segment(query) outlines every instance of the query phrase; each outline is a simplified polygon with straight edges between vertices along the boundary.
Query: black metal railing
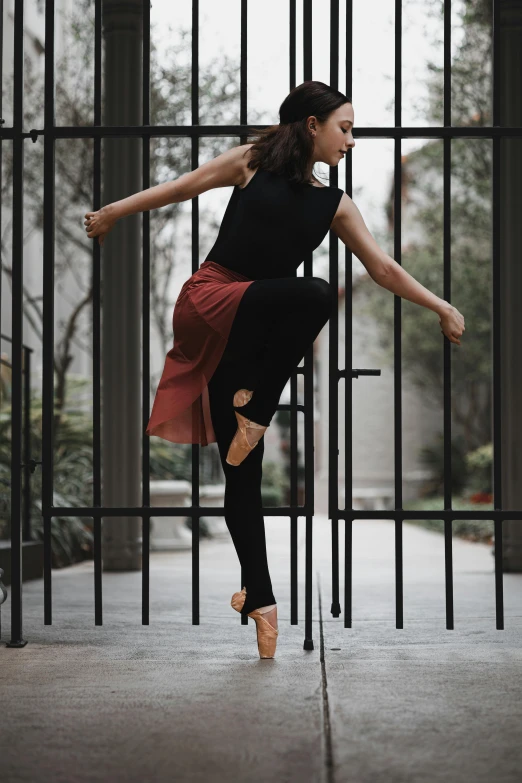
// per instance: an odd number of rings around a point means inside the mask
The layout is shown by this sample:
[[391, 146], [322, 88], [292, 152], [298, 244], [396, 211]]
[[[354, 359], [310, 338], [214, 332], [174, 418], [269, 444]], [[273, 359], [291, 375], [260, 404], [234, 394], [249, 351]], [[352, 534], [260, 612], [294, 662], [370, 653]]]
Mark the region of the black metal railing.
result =
[[[493, 99], [491, 127], [451, 127], [451, 23], [450, 2], [444, 2], [444, 127], [402, 127], [402, 84], [400, 76], [402, 68], [402, 0], [396, 0], [395, 5], [395, 128], [358, 128], [357, 138], [385, 138], [394, 140], [394, 259], [401, 264], [401, 140], [408, 138], [443, 139], [443, 273], [444, 277], [443, 298], [451, 302], [451, 214], [450, 210], [451, 178], [451, 144], [453, 139], [492, 139], [492, 240], [493, 416], [493, 486], [494, 510], [458, 511], [452, 508], [451, 415], [451, 342], [443, 336], [444, 407], [443, 414], [444, 455], [444, 510], [407, 510], [403, 508], [402, 438], [401, 297], [394, 296], [394, 457], [395, 501], [393, 510], [371, 510], [340, 509], [338, 473], [338, 383], [341, 377], [330, 372], [329, 407], [329, 516], [332, 521], [332, 616], [339, 617], [341, 610], [339, 599], [339, 519], [345, 519], [344, 627], [352, 627], [352, 524], [355, 519], [393, 519], [395, 523], [395, 606], [396, 628], [403, 628], [403, 521], [410, 519], [444, 519], [445, 558], [446, 629], [454, 629], [452, 537], [452, 521], [461, 519], [494, 520], [494, 541], [496, 629], [504, 629], [502, 559], [503, 553], [502, 520], [522, 520], [522, 510], [503, 510], [502, 490], [500, 381], [501, 377], [500, 308], [500, 148], [502, 139], [522, 137], [522, 128], [501, 125], [499, 46], [501, 0], [492, 1], [492, 37]], [[352, 388], [346, 383], [345, 454], [345, 498], [352, 498]], [[351, 303], [347, 297], [345, 329], [345, 367], [352, 365], [352, 318]], [[332, 3], [332, 53], [330, 83], [337, 86], [337, 63], [333, 48], [338, 18], [338, 3]], [[338, 323], [333, 319], [330, 326], [330, 366], [338, 367]], [[337, 252], [335, 246], [330, 257], [330, 280], [337, 281]], [[347, 157], [345, 192], [352, 194], [352, 161]], [[347, 52], [351, 53], [351, 3], [347, 3]], [[347, 55], [346, 68], [346, 90], [350, 94], [352, 80], [352, 65]], [[351, 253], [346, 249], [346, 269], [350, 269]]]
[[[47, 0], [45, 11], [45, 88], [44, 129], [23, 129], [23, 45], [24, 3], [16, 3], [14, 22], [14, 102], [13, 127], [2, 127], [1, 138], [13, 142], [13, 257], [17, 262], [13, 267], [13, 470], [12, 493], [13, 544], [11, 647], [23, 647], [22, 609], [21, 540], [16, 522], [21, 517], [19, 500], [21, 460], [20, 439], [21, 409], [18, 405], [21, 373], [16, 351], [22, 340], [23, 210], [23, 152], [25, 139], [44, 143], [43, 295], [44, 305], [43, 349], [42, 508], [44, 536], [44, 624], [52, 624], [51, 519], [56, 516], [92, 517], [94, 524], [94, 616], [96, 625], [102, 624], [102, 576], [101, 521], [103, 517], [138, 516], [142, 518], [142, 624], [149, 624], [150, 516], [189, 516], [192, 522], [192, 622], [199, 625], [199, 520], [201, 516], [223, 515], [222, 507], [200, 506], [200, 454], [198, 445], [192, 445], [192, 505], [175, 508], [151, 507], [149, 438], [144, 435], [142, 452], [143, 502], [141, 507], [105, 507], [101, 506], [100, 367], [100, 246], [93, 242], [93, 474], [94, 494], [92, 507], [53, 507], [53, 426], [54, 258], [55, 145], [58, 139], [93, 138], [93, 209], [101, 207], [101, 140], [113, 137], [143, 139], [142, 187], [149, 188], [150, 138], [183, 136], [191, 138], [191, 164], [194, 169], [199, 165], [199, 140], [205, 136], [238, 137], [244, 144], [251, 127], [247, 123], [247, 1], [241, 2], [240, 125], [199, 126], [198, 87], [198, 50], [199, 2], [193, 2], [192, 73], [192, 126], [150, 126], [150, 2], [143, 1], [143, 113], [141, 126], [101, 126], [101, 104], [102, 0], [94, 1], [94, 126], [56, 127], [54, 103], [55, 80], [54, 57], [55, 3]], [[299, 516], [306, 516], [306, 575], [305, 646], [312, 648], [312, 527], [314, 496], [313, 451], [313, 349], [311, 345], [302, 365], [291, 378], [291, 403], [278, 408], [291, 412], [290, 477], [290, 506], [265, 508], [264, 515], [282, 515], [290, 517], [291, 569], [291, 623], [298, 623], [297, 522]], [[149, 419], [149, 346], [150, 215], [144, 211], [143, 224], [143, 431]], [[306, 494], [304, 505], [298, 506], [297, 414], [301, 410], [305, 415], [304, 453]], [[289, 88], [295, 86], [296, 58], [296, 2], [290, 2], [290, 71]], [[192, 271], [199, 269], [199, 212], [197, 196], [192, 202]], [[311, 3], [305, 3], [304, 48], [311, 47]], [[297, 377], [304, 374], [304, 405], [297, 404]], [[305, 52], [305, 78], [311, 78], [311, 50]], [[312, 273], [312, 256], [305, 259], [305, 275]]]
[[[13, 235], [12, 323], [13, 357], [12, 542], [11, 647], [25, 646], [22, 626], [21, 519], [21, 470], [29, 464], [22, 447], [23, 225], [23, 187], [24, 145], [27, 138], [44, 145], [43, 284], [44, 315], [43, 348], [42, 510], [44, 526], [44, 623], [52, 624], [51, 519], [56, 516], [92, 517], [94, 524], [94, 624], [103, 623], [101, 519], [105, 517], [133, 516], [142, 518], [142, 624], [149, 624], [150, 544], [150, 516], [189, 516], [192, 521], [192, 622], [199, 625], [199, 517], [224, 514], [222, 507], [200, 507], [200, 449], [192, 445], [192, 503], [190, 507], [151, 508], [149, 438], [143, 435], [142, 507], [102, 507], [101, 502], [101, 457], [100, 374], [101, 358], [100, 245], [93, 242], [93, 489], [93, 507], [56, 508], [53, 504], [53, 405], [55, 149], [57, 139], [93, 138], [93, 208], [101, 207], [101, 141], [113, 137], [142, 139], [142, 188], [150, 187], [150, 140], [154, 137], [190, 137], [192, 169], [199, 165], [199, 141], [207, 135], [246, 141], [250, 127], [247, 122], [248, 0], [241, 1], [240, 120], [238, 125], [199, 125], [198, 42], [199, 2], [192, 3], [192, 51], [191, 126], [150, 125], [150, 1], [143, 0], [142, 125], [133, 126], [102, 125], [102, 0], [94, 0], [94, 125], [78, 127], [56, 127], [54, 54], [55, 2], [48, 0], [45, 5], [45, 91], [44, 128], [24, 131], [23, 115], [24, 3], [16, 3], [14, 21], [14, 99], [13, 126], [0, 128], [0, 139], [13, 142]], [[394, 368], [395, 422], [395, 507], [393, 511], [357, 511], [339, 508], [338, 462], [339, 446], [337, 401], [339, 381], [344, 377], [346, 388], [345, 450], [347, 497], [351, 498], [351, 387], [343, 370], [329, 373], [329, 478], [328, 511], [332, 524], [332, 615], [340, 616], [338, 520], [345, 519], [345, 627], [351, 627], [351, 535], [353, 519], [395, 519], [396, 536], [396, 624], [403, 628], [402, 521], [407, 518], [445, 519], [447, 627], [453, 628], [451, 520], [472, 517], [494, 519], [497, 628], [503, 628], [502, 575], [502, 519], [522, 519], [522, 511], [503, 511], [501, 501], [500, 429], [499, 258], [499, 159], [501, 138], [522, 136], [521, 128], [500, 127], [498, 76], [498, 2], [493, 0], [493, 40], [494, 98], [492, 127], [451, 127], [450, 76], [450, 14], [445, 12], [444, 73], [444, 127], [401, 127], [401, 1], [395, 0], [395, 127], [359, 127], [354, 136], [395, 140], [394, 258], [401, 262], [401, 140], [407, 138], [442, 138], [444, 147], [444, 298], [450, 301], [450, 223], [449, 202], [451, 141], [458, 138], [490, 138], [493, 145], [493, 268], [495, 511], [459, 513], [451, 508], [450, 343], [443, 339], [444, 375], [445, 511], [409, 512], [402, 508], [401, 299], [395, 296], [395, 364]], [[298, 623], [297, 518], [305, 517], [305, 649], [312, 649], [312, 532], [314, 508], [313, 354], [312, 345], [291, 379], [291, 403], [279, 408], [290, 411], [291, 431], [290, 463], [291, 487], [289, 506], [265, 508], [264, 515], [288, 516], [290, 522], [290, 572], [291, 624]], [[143, 294], [142, 416], [143, 432], [149, 419], [150, 265], [150, 214], [145, 211], [142, 222]], [[333, 0], [330, 4], [330, 85], [339, 86], [339, 1]], [[312, 79], [312, 0], [302, 0], [303, 79]], [[305, 503], [298, 506], [297, 413], [304, 413]], [[289, 0], [289, 89], [296, 85], [296, 0]], [[352, 2], [346, 2], [346, 95], [352, 95]], [[199, 200], [192, 199], [192, 272], [199, 268]], [[338, 239], [330, 232], [330, 284], [339, 290]], [[329, 362], [331, 368], [339, 368], [338, 322], [335, 317], [330, 324]], [[351, 308], [347, 299], [345, 333], [345, 367], [352, 367]], [[347, 157], [345, 192], [352, 194], [351, 158]], [[304, 404], [297, 404], [297, 375], [304, 377]], [[304, 259], [304, 275], [312, 275], [312, 255]], [[330, 168], [330, 185], [338, 186], [338, 168]], [[345, 269], [351, 270], [351, 253], [345, 249]]]
[[[21, 466], [23, 470], [23, 477], [22, 496], [23, 500], [21, 513], [22, 531], [22, 541], [32, 541], [31, 522], [31, 477], [35, 470], [37, 465], [41, 464], [41, 460], [36, 460], [31, 455], [32, 451], [31, 440], [31, 356], [33, 349], [24, 344], [22, 348], [22, 376], [23, 398], [22, 425], [23, 450], [24, 460]], [[10, 369], [12, 379], [12, 363], [5, 358], [0, 349], [0, 364]], [[12, 338], [4, 334], [0, 334], [0, 347], [2, 340], [12, 344]]]

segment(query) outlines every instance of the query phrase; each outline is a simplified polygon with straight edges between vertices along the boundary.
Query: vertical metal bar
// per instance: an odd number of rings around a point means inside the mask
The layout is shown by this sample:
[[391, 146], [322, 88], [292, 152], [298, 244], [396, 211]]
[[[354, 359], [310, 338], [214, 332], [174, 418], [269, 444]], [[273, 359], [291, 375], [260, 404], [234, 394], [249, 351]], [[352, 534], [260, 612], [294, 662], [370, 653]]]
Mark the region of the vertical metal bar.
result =
[[[93, 286], [92, 312], [93, 340], [92, 394], [93, 398], [93, 507], [101, 507], [101, 292], [101, 249], [98, 241], [93, 241], [93, 270], [92, 274]], [[95, 0], [94, 81], [94, 126], [102, 124], [101, 108], [102, 102], [102, 0]], [[102, 540], [102, 518], [98, 515], [93, 518], [94, 544], [94, 585], [95, 625], [103, 625]], [[93, 147], [93, 210], [101, 208], [101, 137], [95, 137]]]
[[[345, 495], [344, 529], [345, 533], [344, 560], [344, 627], [352, 627], [352, 574], [353, 554], [352, 547], [353, 527], [352, 508], [353, 498], [353, 422], [353, 384], [351, 372], [353, 360], [352, 292], [352, 253], [345, 245], [345, 351], [344, 355], [345, 371], [344, 375], [345, 393], [344, 459], [345, 463], [344, 479]], [[346, 5], [346, 27], [345, 34], [346, 56], [346, 90], [348, 97], [352, 97], [353, 79], [353, 65], [352, 61], [353, 47], [353, 0]], [[351, 198], [353, 190], [353, 161], [350, 154], [346, 159], [346, 175], [345, 190]], [[339, 506], [337, 466], [330, 480], [335, 483], [332, 488], [333, 497], [335, 501], [335, 512], [338, 513]], [[338, 398], [335, 402], [337, 417]]]
[[290, 0], [289, 5], [289, 90], [293, 89], [296, 85], [296, 0]]
[[[492, 332], [493, 364], [493, 487], [494, 507], [496, 511], [503, 509], [502, 494], [501, 424], [501, 336], [500, 313], [500, 223], [501, 193], [500, 189], [501, 137], [495, 137], [492, 141], [493, 148], [492, 165], [492, 199], [493, 203], [492, 226], [492, 313], [493, 317]], [[493, 107], [493, 126], [498, 128], [501, 124], [500, 85], [500, 49], [499, 45], [500, 23], [500, 2], [493, 0], [492, 51]], [[494, 521], [495, 574], [496, 629], [504, 630], [503, 569], [503, 518]]]
[[[150, 392], [149, 388], [150, 378], [150, 211], [144, 211], [142, 227], [142, 248], [143, 268], [142, 291], [142, 420], [143, 427], [142, 446], [142, 505], [150, 508], [150, 438], [144, 433], [150, 417]], [[142, 65], [143, 69], [142, 88], [142, 126], [150, 126], [150, 0], [143, 0], [143, 44]], [[142, 625], [149, 625], [150, 601], [150, 513], [142, 516]], [[144, 190], [150, 188], [150, 136], [144, 134], [142, 138], [142, 186]]]
[[345, 603], [344, 616], [344, 628], [352, 628], [352, 587], [353, 537], [353, 518], [345, 516], [345, 544], [344, 548], [345, 566], [344, 602]]
[[[247, 73], [247, 5], [246, 0], [241, 0], [240, 17], [240, 109], [239, 113], [240, 117], [240, 124], [246, 123], [247, 111], [247, 97], [246, 95]], [[242, 625], [248, 625], [248, 617], [241, 614], [240, 621]], [[241, 567], [240, 584], [241, 588], [244, 586], [245, 580], [243, 569]], [[247, 141], [247, 136], [240, 136], [240, 143], [243, 144]]]
[[[452, 510], [452, 448], [451, 391], [451, 341], [443, 336], [443, 388], [444, 406], [443, 410], [444, 422], [444, 510]], [[450, 136], [443, 138], [443, 296], [446, 301], [451, 301], [451, 148], [452, 140]], [[445, 0], [444, 7], [444, 126], [450, 128], [451, 123], [451, 0]], [[446, 624], [448, 630], [454, 628], [452, 536], [452, 519], [444, 519]]]
[[[299, 501], [298, 494], [298, 413], [296, 407], [298, 403], [298, 373], [294, 372], [290, 378], [291, 394], [290, 426], [289, 430], [290, 436], [290, 450], [288, 455], [290, 471], [290, 507], [296, 507]], [[290, 590], [291, 624], [298, 624], [298, 549], [297, 545], [298, 531], [298, 519], [297, 512], [291, 512], [290, 517]]]
[[[306, 523], [305, 568], [305, 636], [303, 649], [308, 650], [314, 649], [312, 626], [313, 555], [313, 518], [315, 506], [314, 487], [314, 447], [313, 396], [314, 392], [313, 373], [313, 345], [310, 345], [305, 353], [304, 388], [305, 409], [304, 422], [305, 503], [306, 510], [305, 517]], [[304, 263], [311, 268], [312, 258], [308, 257]]]
[[54, 135], [55, 113], [54, 44], [55, 0], [50, 0], [46, 3], [45, 18], [45, 37], [46, 41], [45, 54], [44, 150], [43, 261], [42, 401], [42, 493], [44, 560], [44, 624], [48, 625], [52, 624], [52, 555], [51, 532], [53, 497], [54, 449], [54, 359], [53, 355], [54, 339], [54, 223], [55, 201], [55, 140]]
[[[240, 35], [240, 125], [247, 125], [247, 78], [248, 40], [248, 9], [247, 0], [241, 0]], [[246, 143], [246, 136], [241, 136], [241, 144]]]
[[31, 541], [31, 477], [32, 473], [30, 468], [31, 450], [31, 418], [30, 414], [31, 404], [31, 349], [23, 345], [24, 407], [23, 425], [24, 451], [24, 472], [23, 495], [24, 499], [23, 508], [23, 528], [22, 541]]
[[11, 420], [12, 432], [11, 479], [11, 638], [6, 647], [23, 647], [27, 642], [23, 639], [22, 620], [22, 471], [22, 358], [23, 332], [23, 184], [24, 162], [23, 116], [24, 62], [24, 2], [15, 3], [14, 22], [14, 100], [13, 123], [13, 190], [12, 219], [12, 396]]
[[[401, 364], [402, 357], [401, 344], [401, 325], [402, 301], [400, 296], [394, 294], [394, 426], [395, 500], [395, 509], [401, 509], [403, 503], [402, 484], [403, 480], [402, 471], [402, 387]], [[402, 139], [396, 138], [394, 149], [394, 259], [401, 265], [401, 201], [402, 179]], [[395, 126], [400, 127], [402, 123], [402, 1], [396, 0], [395, 5]], [[396, 628], [403, 628], [403, 574], [402, 519], [395, 519], [395, 528]]]
[[[298, 370], [292, 373], [290, 380], [291, 388], [290, 433], [289, 472], [290, 480], [290, 506], [295, 509], [299, 501], [298, 491], [299, 485], [299, 419], [297, 410], [298, 398]], [[290, 590], [291, 624], [298, 624], [298, 599], [299, 595], [298, 584], [298, 510], [290, 510]], [[295, 1], [290, 6], [290, 90], [295, 86], [296, 62], [296, 28]], [[306, 504], [306, 495], [304, 503]]]
[[[313, 559], [312, 547], [313, 543], [314, 483], [314, 475], [313, 452], [314, 445], [313, 414], [313, 344], [307, 350], [304, 357], [304, 426], [305, 434], [304, 451], [305, 473], [305, 500], [306, 512], [305, 516], [306, 532], [305, 557], [305, 636], [303, 648], [307, 650], [314, 649], [312, 630], [312, 601], [313, 579], [312, 567]], [[312, 80], [312, 0], [303, 0], [303, 48], [304, 80]], [[304, 259], [304, 276], [311, 276], [313, 272], [313, 252]]]
[[[339, 459], [338, 410], [339, 376], [338, 370], [339, 356], [339, 323], [338, 302], [339, 280], [338, 237], [330, 230], [329, 235], [329, 281], [336, 293], [335, 298], [336, 306], [329, 324], [329, 451], [328, 514], [331, 521], [332, 569], [332, 591], [331, 614], [335, 617], [339, 617], [341, 609], [339, 599], [339, 490], [338, 471]], [[330, 7], [330, 84], [333, 88], [339, 89], [339, 0], [331, 0]], [[338, 167], [330, 166], [330, 185], [334, 187], [338, 185]], [[346, 280], [349, 272], [346, 271]]]
[[[290, 506], [298, 506], [298, 413], [296, 407], [298, 403], [298, 373], [294, 372], [291, 376], [290, 445], [289, 459], [290, 477]], [[290, 513], [290, 623], [298, 625], [298, 553], [297, 549], [298, 527], [298, 513]], [[293, 89], [296, 85], [296, 0], [290, 0], [289, 7], [289, 90]]]
[[313, 32], [312, 0], [303, 0], [302, 18], [303, 50], [303, 80], [309, 80], [313, 78], [313, 62], [312, 58]]
[[[3, 36], [4, 32], [3, 23], [3, 17], [4, 5], [3, 0], [0, 0], [0, 84], [3, 84]], [[2, 145], [3, 139], [0, 135], [0, 194], [2, 191], [2, 172], [3, 154], [4, 150]], [[0, 131], [5, 123], [3, 116], [3, 90], [0, 90]], [[0, 325], [2, 321], [1, 317], [2, 307], [2, 271], [0, 265]], [[0, 234], [1, 236], [2, 218], [2, 200], [0, 197]], [[1, 333], [0, 335], [0, 355], [1, 353]]]
[[[194, 442], [191, 449], [192, 463], [191, 477], [192, 481], [192, 591], [192, 624], [198, 625], [200, 621], [200, 600], [199, 543], [200, 517], [193, 512], [194, 507], [199, 506], [200, 500], [199, 476], [200, 464], [200, 445]], [[192, 11], [192, 72], [191, 95], [191, 114], [193, 127], [199, 125], [199, 0], [193, 0]], [[192, 267], [192, 274], [199, 269], [199, 199], [196, 195], [192, 200], [191, 224], [192, 228], [192, 243], [191, 247]], [[197, 169], [199, 163], [199, 136], [191, 135], [191, 170]]]

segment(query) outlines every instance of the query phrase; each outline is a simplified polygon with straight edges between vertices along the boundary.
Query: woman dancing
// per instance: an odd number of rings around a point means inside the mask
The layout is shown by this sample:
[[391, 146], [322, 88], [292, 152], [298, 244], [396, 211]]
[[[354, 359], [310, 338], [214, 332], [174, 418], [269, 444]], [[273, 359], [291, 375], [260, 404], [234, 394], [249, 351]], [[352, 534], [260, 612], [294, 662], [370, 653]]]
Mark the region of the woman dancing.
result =
[[292, 90], [279, 107], [280, 123], [257, 132], [254, 143], [237, 146], [172, 182], [158, 185], [84, 215], [87, 235], [102, 241], [120, 217], [192, 199], [213, 188], [234, 186], [215, 244], [200, 267], [184, 284], [175, 305], [173, 318], [174, 344], [166, 358], [146, 433], [179, 443], [217, 443], [225, 478], [224, 514], [244, 575], [244, 588], [232, 596], [231, 607], [255, 620], [260, 658], [274, 658], [278, 634], [277, 607], [268, 567], [261, 490], [264, 434], [271, 423], [285, 385], [334, 310], [337, 299], [328, 282], [320, 278], [294, 276], [305, 256], [318, 247], [331, 228], [361, 261], [374, 281], [390, 291], [438, 313], [441, 331], [458, 346], [464, 329], [464, 318], [457, 309], [422, 286], [376, 244], [354, 202], [339, 188], [323, 186], [313, 175], [313, 164], [321, 161], [335, 167], [353, 146], [353, 104], [344, 94], [319, 81], [307, 81]]

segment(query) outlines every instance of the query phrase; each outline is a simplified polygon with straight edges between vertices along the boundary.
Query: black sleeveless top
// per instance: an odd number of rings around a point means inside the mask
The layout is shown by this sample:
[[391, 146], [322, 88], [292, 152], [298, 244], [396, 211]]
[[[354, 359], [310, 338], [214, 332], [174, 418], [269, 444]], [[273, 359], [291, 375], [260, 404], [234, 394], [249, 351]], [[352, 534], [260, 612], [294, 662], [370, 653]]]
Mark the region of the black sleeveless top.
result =
[[235, 186], [226, 209], [216, 240], [205, 260], [216, 262], [253, 280], [293, 276], [306, 255], [318, 247], [328, 232], [344, 191], [340, 188], [315, 186], [310, 184], [294, 185], [284, 176], [258, 168], [246, 186], [242, 188]]

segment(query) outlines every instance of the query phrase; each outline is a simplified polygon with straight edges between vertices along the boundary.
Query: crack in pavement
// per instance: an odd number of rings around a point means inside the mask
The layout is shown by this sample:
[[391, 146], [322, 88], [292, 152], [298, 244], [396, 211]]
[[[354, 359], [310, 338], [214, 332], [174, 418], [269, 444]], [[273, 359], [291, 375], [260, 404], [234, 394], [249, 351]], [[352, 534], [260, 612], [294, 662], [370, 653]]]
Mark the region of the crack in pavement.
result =
[[334, 775], [333, 752], [330, 713], [326, 670], [324, 638], [321, 595], [320, 574], [317, 572], [317, 582], [319, 613], [321, 674], [322, 686], [323, 718], [325, 746], [325, 761], [326, 783], [334, 783]]

